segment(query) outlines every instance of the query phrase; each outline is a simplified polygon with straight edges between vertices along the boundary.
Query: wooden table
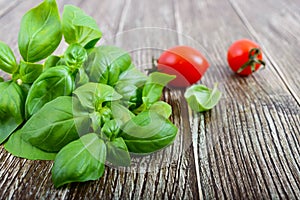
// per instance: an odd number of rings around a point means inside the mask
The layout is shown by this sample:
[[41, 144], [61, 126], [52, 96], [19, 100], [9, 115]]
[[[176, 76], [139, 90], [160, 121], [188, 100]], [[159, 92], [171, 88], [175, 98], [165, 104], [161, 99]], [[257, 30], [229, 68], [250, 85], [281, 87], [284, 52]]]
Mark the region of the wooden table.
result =
[[[218, 105], [210, 111], [199, 114], [191, 111], [184, 100], [183, 90], [166, 89], [164, 99], [174, 107], [171, 119], [179, 128], [178, 137], [173, 145], [154, 155], [134, 159], [135, 166], [126, 171], [107, 167], [104, 176], [98, 181], [70, 185], [59, 189], [53, 187], [50, 171], [53, 162], [45, 161], [33, 161], [17, 158], [6, 152], [2, 145], [0, 149], [0, 199], [213, 199], [295, 199], [300, 197], [300, 42], [300, 0], [283, 1], [275, 0], [223, 0], [193, 0], [189, 1], [169, 0], [160, 1], [132, 0], [88, 0], [58, 0], [61, 12], [63, 5], [73, 3], [95, 18], [103, 33], [102, 43], [116, 45], [129, 51], [136, 65], [142, 70], [151, 66], [151, 57], [158, 57], [163, 49], [180, 44], [189, 45], [199, 49], [209, 60], [210, 68], [200, 82], [210, 87], [217, 81], [223, 96]], [[249, 38], [259, 43], [264, 53], [267, 67], [251, 76], [242, 78], [232, 73], [227, 64], [226, 57], [227, 49], [232, 42], [241, 38]], [[36, 0], [0, 0], [0, 39], [10, 45], [14, 52], [18, 55], [17, 38], [21, 16], [30, 8], [38, 4]], [[62, 44], [60, 51], [66, 48]]]

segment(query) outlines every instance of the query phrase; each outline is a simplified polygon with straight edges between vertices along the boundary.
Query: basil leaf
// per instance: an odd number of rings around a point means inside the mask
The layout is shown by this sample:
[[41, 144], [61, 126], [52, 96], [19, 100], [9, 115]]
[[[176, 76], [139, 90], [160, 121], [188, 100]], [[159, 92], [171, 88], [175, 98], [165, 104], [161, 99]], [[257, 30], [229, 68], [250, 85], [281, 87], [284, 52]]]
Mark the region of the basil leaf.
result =
[[157, 72], [155, 72], [150, 74], [148, 79], [143, 89], [143, 94], [142, 92], [143, 98], [143, 103], [144, 103], [146, 107], [148, 107], [160, 99], [162, 94], [163, 88], [172, 80], [177, 76], [172, 75], [168, 75], [163, 73]]
[[104, 142], [94, 133], [91, 133], [84, 136], [77, 140], [70, 143], [63, 148], [61, 150], [56, 156], [52, 170], [52, 179], [54, 183], [55, 187], [59, 187], [65, 184], [73, 182], [82, 182], [90, 180], [96, 180], [100, 178], [103, 174], [105, 169], [106, 151], [106, 147]]
[[25, 158], [31, 160], [54, 160], [56, 155], [56, 153], [52, 153], [46, 152], [33, 146], [29, 143], [23, 140], [21, 136], [21, 134], [22, 132], [18, 130], [9, 137], [8, 141], [4, 144], [4, 148], [13, 155], [19, 157]]
[[170, 75], [158, 72], [154, 72], [149, 75], [148, 79], [143, 88], [142, 93], [142, 104], [138, 107], [132, 110], [136, 114], [137, 114], [147, 110], [149, 110], [150, 106], [161, 98], [163, 92], [163, 88], [172, 80], [177, 76], [171, 75]]
[[[77, 139], [81, 135], [88, 133], [90, 125], [89, 113], [83, 112], [74, 98], [67, 96], [61, 96], [47, 103], [36, 113], [28, 120], [21, 130], [22, 138], [27, 142], [40, 149], [50, 152], [57, 152], [63, 147], [70, 142]], [[74, 101], [76, 103], [73, 105]]]
[[112, 117], [112, 113], [111, 109], [107, 106], [103, 107], [99, 110], [99, 113], [101, 117], [101, 124], [103, 124], [110, 120]]
[[165, 118], [167, 119], [171, 116], [172, 112], [172, 106], [167, 103], [162, 101], [158, 101], [151, 105], [149, 109], [151, 110], [149, 111], [153, 111]]
[[30, 62], [21, 61], [20, 63], [19, 72], [19, 76], [22, 81], [22, 83], [30, 84], [32, 83], [39, 77], [43, 70], [43, 66], [42, 64], [28, 63]]
[[101, 46], [95, 48], [91, 51], [89, 53], [87, 61], [84, 63], [84, 67], [89, 77], [91, 82], [97, 82], [114, 86], [117, 82], [121, 73], [133, 67], [131, 63], [131, 58], [128, 53], [121, 49], [117, 47], [113, 46]]
[[65, 40], [68, 44], [78, 43], [85, 47], [86, 49], [94, 47], [95, 45], [102, 36], [102, 34], [97, 25], [97, 24], [93, 18], [87, 15], [81, 9], [71, 5], [66, 5], [64, 8], [62, 20], [63, 33]]
[[89, 78], [85, 71], [83, 67], [80, 67], [77, 72], [76, 74], [75, 81], [76, 88], [77, 88], [89, 82]]
[[91, 127], [94, 133], [95, 133], [99, 134], [101, 131], [102, 121], [101, 117], [102, 117], [100, 113], [98, 112], [94, 112], [90, 114], [90, 118], [92, 123]]
[[221, 97], [221, 93], [217, 88], [217, 84], [215, 84], [213, 89], [208, 88], [204, 85], [194, 85], [188, 88], [185, 93], [184, 95], [189, 105], [194, 111], [201, 112], [209, 110], [213, 108], [219, 101]]
[[122, 98], [122, 96], [115, 91], [111, 86], [103, 84], [97, 83], [87, 83], [80, 87], [75, 90], [74, 90], [73, 94], [75, 94], [83, 106], [91, 112], [96, 111], [100, 111], [102, 108], [102, 103], [112, 101], [118, 100]]
[[0, 77], [0, 82], [4, 82], [4, 78], [2, 77]]
[[6, 72], [11, 74], [17, 71], [18, 67], [15, 56], [14, 55], [12, 51], [8, 45], [0, 41], [0, 69], [1, 69]]
[[121, 101], [123, 105], [127, 107], [131, 110], [133, 110], [141, 105], [142, 105], [142, 87], [140, 87], [140, 88], [134, 85], [129, 85], [125, 84], [121, 83], [123, 84], [117, 84], [115, 87], [116, 91], [122, 95], [123, 97]]
[[8, 82], [1, 82], [0, 85], [0, 92], [1, 90], [0, 97], [0, 144], [5, 141], [14, 130], [23, 122], [24, 118], [24, 104], [26, 96], [20, 87], [14, 82], [10, 81]]
[[55, 66], [58, 66], [58, 63], [61, 59], [61, 57], [53, 55], [51, 55], [48, 57], [47, 58], [44, 64], [44, 71], [46, 71], [46, 70]]
[[145, 154], [154, 152], [159, 150], [171, 144], [175, 138], [178, 130], [176, 126], [172, 124], [169, 120], [164, 118], [156, 113], [152, 111], [147, 111], [141, 113], [134, 117], [129, 121], [122, 127], [122, 131], [123, 131], [120, 135], [124, 140], [130, 152], [140, 154]]
[[118, 82], [125, 83], [138, 86], [139, 87], [143, 86], [147, 80], [147, 76], [138, 70], [137, 68], [133, 67], [129, 69], [120, 74]]
[[40, 75], [38, 78], [33, 84], [29, 91], [25, 106], [26, 106], [26, 118], [28, 118], [38, 111], [38, 110], [42, 108], [44, 104], [56, 98], [56, 97], [65, 95], [66, 96], [71, 94], [74, 88], [74, 80], [66, 66], [57, 66], [49, 69]]
[[72, 68], [77, 69], [82, 66], [82, 65], [85, 61], [87, 58], [87, 52], [81, 45], [77, 44], [71, 44], [67, 49], [65, 53], [64, 54], [64, 58], [66, 65], [67, 65]]
[[107, 147], [107, 161], [111, 163], [113, 165], [117, 167], [120, 166], [130, 166], [131, 162], [130, 154], [129, 153], [126, 145], [124, 141], [121, 137], [117, 138], [116, 138], [111, 141], [109, 141], [106, 143]]
[[107, 138], [112, 139], [117, 137], [121, 130], [121, 126], [122, 122], [120, 120], [115, 119], [105, 122], [101, 130], [101, 133], [105, 134]]
[[30, 62], [34, 62], [39, 61], [49, 56], [58, 46], [61, 40], [62, 36], [62, 31], [59, 13], [56, 2], [55, 0], [45, 0], [41, 4], [34, 8], [28, 11], [22, 18], [18, 41], [19, 49], [20, 53], [25, 61]]
[[132, 112], [122, 105], [116, 102], [112, 102], [111, 107], [112, 115], [114, 119], [118, 119], [119, 120], [124, 124], [128, 121], [132, 119], [135, 115]]
[[92, 123], [92, 128], [95, 133], [99, 133], [101, 132], [101, 128], [106, 122], [110, 121], [112, 117], [112, 113], [110, 109], [111, 108], [109, 108], [105, 106], [100, 111], [96, 111], [90, 114], [90, 116]]
[[123, 96], [122, 101], [123, 105], [124, 105], [129, 108], [134, 108], [142, 104], [142, 88], [147, 80], [147, 76], [139, 71], [139, 70], [135, 68], [130, 68], [132, 69], [127, 70], [120, 75], [119, 79], [114, 88], [119, 93]]

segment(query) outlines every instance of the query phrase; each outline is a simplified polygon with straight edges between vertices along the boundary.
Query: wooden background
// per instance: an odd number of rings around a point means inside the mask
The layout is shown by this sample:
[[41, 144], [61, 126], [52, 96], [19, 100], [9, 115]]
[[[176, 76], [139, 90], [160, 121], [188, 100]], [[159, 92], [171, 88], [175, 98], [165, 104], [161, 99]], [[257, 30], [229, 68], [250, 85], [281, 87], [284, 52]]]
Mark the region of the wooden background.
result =
[[[79, 6], [88, 14], [95, 18], [104, 35], [102, 43], [116, 45], [130, 51], [136, 65], [142, 70], [151, 66], [151, 57], [158, 57], [164, 48], [180, 44], [187, 44], [199, 49], [208, 58], [211, 65], [201, 82], [211, 88], [216, 81], [224, 95], [218, 105], [210, 111], [200, 114], [192, 112], [187, 106], [183, 96], [184, 91], [180, 90], [166, 89], [164, 99], [174, 106], [171, 119], [179, 128], [178, 137], [173, 145], [155, 155], [135, 159], [131, 169], [123, 170], [106, 167], [105, 175], [98, 181], [70, 185], [59, 189], [53, 187], [50, 173], [52, 162], [40, 161], [31, 161], [14, 157], [0, 147], [0, 199], [213, 199], [296, 199], [300, 197], [300, 79], [300, 0], [294, 0], [221, 0], [163, 0], [58, 0], [60, 11], [65, 3]], [[248, 38], [260, 43], [268, 66], [252, 76], [241, 78], [232, 73], [226, 63], [226, 53], [230, 43], [241, 38]], [[27, 10], [41, 2], [34, 0], [0, 0], [0, 39], [10, 45], [16, 54], [18, 54], [17, 37], [21, 17]], [[63, 44], [58, 53], [66, 48]]]

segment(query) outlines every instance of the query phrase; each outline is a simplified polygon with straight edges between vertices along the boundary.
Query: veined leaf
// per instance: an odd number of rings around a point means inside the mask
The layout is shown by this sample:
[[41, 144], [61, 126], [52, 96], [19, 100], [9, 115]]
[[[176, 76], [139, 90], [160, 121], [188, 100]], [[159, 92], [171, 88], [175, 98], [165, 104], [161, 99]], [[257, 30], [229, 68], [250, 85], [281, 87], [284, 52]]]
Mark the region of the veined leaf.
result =
[[24, 108], [25, 100], [26, 96], [22, 89], [14, 82], [10, 81], [8, 82], [0, 82], [0, 92], [1, 90], [0, 97], [0, 144], [5, 141], [14, 130], [23, 122], [24, 118]]
[[190, 107], [194, 110], [198, 112], [201, 112], [209, 110], [213, 108], [219, 101], [221, 97], [221, 92], [217, 89], [217, 85], [215, 84], [214, 88], [212, 89], [205, 87], [207, 86], [201, 85], [194, 85], [187, 89], [184, 95]]
[[68, 44], [72, 44], [76, 43], [80, 44], [86, 48], [86, 49], [94, 47], [95, 45], [102, 36], [102, 34], [94, 19], [83, 12], [80, 8], [70, 5], [66, 5], [64, 8], [62, 20], [63, 34], [65, 39]]
[[35, 147], [29, 143], [23, 140], [21, 136], [21, 131], [19, 130], [17, 131], [11, 135], [7, 142], [4, 144], [4, 148], [9, 152], [15, 156], [32, 160], [53, 160], [55, 159], [56, 153], [52, 153], [44, 151]]
[[53, 168], [52, 169], [52, 179], [56, 187], [59, 187], [65, 184], [72, 182], [82, 182], [90, 180], [97, 180], [103, 175], [105, 167], [106, 153], [106, 147], [104, 142], [94, 133], [90, 133], [70, 143], [60, 150], [55, 159]]
[[41, 4], [34, 8], [28, 11], [22, 18], [18, 41], [19, 49], [20, 53], [25, 61], [30, 62], [34, 62], [39, 61], [49, 56], [58, 46], [61, 40], [62, 36], [62, 30], [59, 13], [56, 2], [56, 0], [45, 0]]

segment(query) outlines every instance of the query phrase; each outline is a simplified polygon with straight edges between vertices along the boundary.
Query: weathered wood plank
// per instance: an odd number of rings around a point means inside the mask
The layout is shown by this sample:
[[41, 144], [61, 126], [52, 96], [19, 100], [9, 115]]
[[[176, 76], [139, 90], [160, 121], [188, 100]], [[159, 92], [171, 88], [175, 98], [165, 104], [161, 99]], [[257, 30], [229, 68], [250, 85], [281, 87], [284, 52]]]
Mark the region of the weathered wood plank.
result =
[[[183, 99], [183, 90], [166, 89], [164, 97], [173, 107], [172, 121], [179, 127], [179, 134], [174, 144], [163, 151], [146, 157], [134, 158], [133, 162], [134, 166], [130, 169], [118, 169], [107, 167], [104, 176], [98, 181], [71, 184], [59, 189], [54, 188], [51, 179], [52, 162], [26, 160], [13, 157], [0, 146], [0, 199], [157, 199], [198, 199], [202, 197], [206, 199], [220, 198], [239, 199], [282, 198], [295, 199], [300, 196], [300, 109], [296, 99], [299, 93], [297, 71], [298, 62], [297, 46], [299, 29], [297, 1], [290, 1], [290, 5], [281, 2], [277, 4], [270, 1], [259, 2], [260, 8], [254, 11], [257, 18], [253, 19], [252, 7], [233, 0], [223, 1], [181, 1], [177, 0], [163, 1], [114, 0], [106, 1], [63, 0], [58, 2], [61, 11], [64, 4], [71, 3], [79, 6], [95, 18], [104, 34], [103, 43], [116, 45], [124, 48], [130, 52], [136, 65], [142, 70], [150, 67], [152, 55], [157, 58], [163, 49], [179, 44], [191, 45], [200, 50], [209, 58], [211, 66], [200, 82], [212, 88], [214, 82], [219, 82], [223, 97], [218, 105], [211, 111], [201, 114], [190, 111]], [[269, 67], [247, 78], [238, 77], [231, 72], [226, 63], [226, 50], [234, 40], [244, 37], [251, 38], [258, 41], [266, 52]], [[13, 0], [8, 4], [0, 2], [4, 7], [0, 7], [0, 39], [12, 46], [13, 51], [17, 53], [17, 35], [21, 17], [27, 9], [37, 4], [34, 0], [20, 1]], [[278, 50], [282, 43], [277, 43], [278, 38], [282, 38], [284, 48]], [[58, 54], [64, 50], [65, 45], [61, 45]], [[255, 0], [251, 0], [252, 5], [257, 5]], [[266, 10], [269, 16], [265, 16]]]
[[[178, 30], [198, 40], [192, 44], [200, 49], [206, 48], [204, 52], [211, 62], [211, 67], [201, 82], [211, 87], [214, 82], [218, 82], [223, 93], [223, 97], [217, 107], [211, 111], [203, 114], [193, 114], [193, 118], [190, 123], [194, 139], [198, 144], [195, 154], [198, 160], [201, 187], [204, 198], [226, 198], [233, 199], [248, 198], [252, 199], [261, 198], [296, 198], [300, 194], [299, 185], [299, 116], [300, 110], [298, 105], [285, 83], [280, 80], [278, 72], [268, 68], [246, 78], [239, 77], [233, 74], [226, 63], [226, 53], [229, 46], [234, 40], [242, 38], [252, 38], [247, 27], [228, 1], [194, 1], [193, 3], [180, 1], [175, 1], [178, 9]], [[275, 63], [279, 60], [269, 58], [271, 63]], [[268, 46], [272, 51], [277, 51], [274, 47]], [[282, 64], [285, 68], [289, 68], [289, 64]], [[272, 41], [277, 38], [270, 35]], [[269, 36], [265, 34], [265, 41]], [[254, 17], [248, 15], [247, 19]], [[258, 21], [264, 16], [260, 15]], [[222, 16], [216, 16], [217, 12]], [[297, 57], [296, 53], [291, 55]]]
[[4, 1], [0, 1], [0, 5], [1, 9], [0, 14], [0, 18], [5, 15], [12, 9], [17, 6], [18, 2], [16, 1], [8, 1], [10, 2]]

